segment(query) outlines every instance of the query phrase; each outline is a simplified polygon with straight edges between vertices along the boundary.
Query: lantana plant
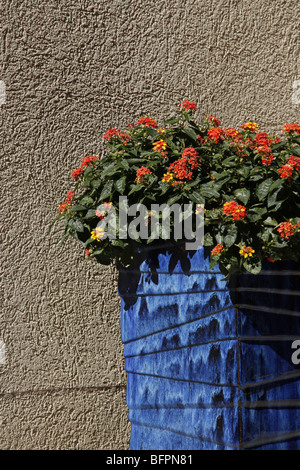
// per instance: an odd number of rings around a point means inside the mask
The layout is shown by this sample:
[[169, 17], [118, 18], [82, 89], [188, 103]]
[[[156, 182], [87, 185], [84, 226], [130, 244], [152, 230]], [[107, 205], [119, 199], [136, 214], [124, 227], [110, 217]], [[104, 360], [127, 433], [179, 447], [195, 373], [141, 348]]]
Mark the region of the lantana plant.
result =
[[[279, 137], [260, 131], [257, 123], [248, 121], [238, 128], [223, 128], [219, 119], [211, 115], [202, 117], [198, 124], [192, 118], [197, 105], [193, 102], [186, 100], [179, 105], [176, 115], [159, 126], [153, 118], [142, 117], [124, 131], [114, 128], [109, 129], [103, 137], [108, 149], [106, 156], [85, 156], [79, 168], [73, 171], [74, 188], [68, 192], [65, 201], [60, 204], [58, 218], [64, 218], [65, 224], [64, 240], [71, 235], [84, 246], [86, 257], [107, 265], [116, 259], [125, 265], [130, 264], [136, 243], [153, 243], [152, 239], [145, 240], [104, 237], [105, 231], [99, 225], [99, 221], [105, 219], [112, 208], [119, 214], [120, 208], [120, 196], [126, 196], [130, 205], [141, 203], [149, 206], [154, 202], [158, 204], [191, 203], [195, 204], [195, 213], [204, 208], [205, 234], [203, 244], [210, 249], [210, 267], [217, 265], [228, 278], [232, 273], [247, 271], [256, 275], [260, 272], [263, 261], [300, 260], [300, 124], [285, 124]], [[148, 225], [152, 215], [150, 210], [144, 222]], [[171, 232], [170, 241], [177, 242]]]

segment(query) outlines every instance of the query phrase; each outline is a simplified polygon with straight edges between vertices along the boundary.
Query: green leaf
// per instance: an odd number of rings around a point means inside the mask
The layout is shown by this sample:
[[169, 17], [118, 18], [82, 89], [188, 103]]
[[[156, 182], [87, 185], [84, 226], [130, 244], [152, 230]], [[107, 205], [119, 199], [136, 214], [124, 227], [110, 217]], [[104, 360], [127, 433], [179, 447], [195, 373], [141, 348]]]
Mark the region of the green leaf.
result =
[[189, 199], [197, 204], [203, 204], [205, 203], [205, 199], [204, 196], [197, 191], [193, 191], [190, 195], [189, 193], [188, 196]]
[[76, 231], [77, 232], [83, 233], [85, 229], [83, 224], [80, 220], [74, 219], [70, 219], [68, 223], [69, 227]]
[[262, 264], [260, 260], [257, 261], [251, 260], [247, 258], [243, 261], [243, 265], [246, 270], [252, 274], [259, 274], [260, 270], [261, 272]]
[[91, 181], [91, 185], [94, 189], [98, 189], [102, 184], [102, 181], [99, 179], [95, 179], [97, 180], [93, 180]]
[[242, 168], [238, 168], [237, 171], [237, 173], [243, 177], [244, 179], [248, 177], [250, 173], [250, 167], [248, 166], [243, 166]]
[[70, 212], [72, 213], [86, 210], [86, 206], [77, 204], [70, 207]]
[[166, 120], [165, 119], [164, 124], [168, 125], [172, 125], [177, 123], [179, 122], [179, 118], [173, 118], [171, 119]]
[[147, 162], [148, 160], [140, 158], [130, 158], [128, 159], [127, 160], [128, 164], [137, 164], [137, 163], [141, 164]]
[[101, 201], [107, 198], [112, 199], [111, 197], [110, 197], [112, 193], [113, 183], [114, 183], [112, 179], [111, 181], [107, 182], [104, 187], [101, 193], [100, 197], [100, 201]]
[[80, 200], [81, 204], [85, 205], [83, 206], [88, 206], [93, 204], [94, 202], [93, 198], [89, 196], [85, 195], [87, 196], [83, 196]]
[[144, 188], [144, 185], [140, 184], [135, 184], [137, 185], [132, 185], [131, 188], [130, 193], [129, 191], [128, 196], [135, 192], [139, 191]]
[[129, 171], [130, 166], [127, 160], [125, 159], [120, 159], [122, 160], [118, 161], [118, 166], [127, 171], [128, 169]]
[[181, 194], [177, 194], [168, 199], [167, 204], [168, 205], [170, 206], [176, 202], [180, 199], [181, 199], [182, 195]]
[[234, 191], [234, 193], [235, 197], [242, 202], [246, 206], [250, 197], [250, 190], [246, 188], [239, 188]]
[[266, 220], [265, 218], [264, 224], [267, 225], [272, 226], [276, 226], [278, 225], [277, 221], [273, 218], [272, 219], [269, 215], [269, 218], [268, 216]]
[[238, 157], [234, 156], [230, 156], [232, 157], [229, 157], [222, 161], [222, 166], [227, 167], [232, 167], [236, 166], [236, 158]]
[[292, 151], [294, 155], [300, 156], [300, 151], [299, 147], [294, 147]]
[[114, 185], [117, 191], [121, 194], [123, 194], [126, 186], [126, 176], [122, 176], [121, 178], [116, 181], [115, 181]]
[[235, 242], [237, 237], [238, 231], [236, 225], [233, 224], [227, 227], [226, 235], [224, 237], [224, 243], [226, 247], [228, 247], [232, 246]]
[[183, 129], [182, 132], [192, 139], [193, 141], [197, 141], [197, 136], [196, 132], [193, 129], [189, 128], [185, 128], [187, 129]]
[[199, 190], [201, 195], [205, 198], [207, 198], [209, 199], [214, 197], [217, 198], [220, 196], [220, 193], [213, 188], [210, 183], [209, 183], [201, 186]]
[[111, 241], [111, 245], [114, 246], [124, 248], [129, 244], [125, 242], [125, 241], [117, 239], [112, 239]]
[[86, 219], [91, 219], [96, 217], [95, 210], [93, 209], [89, 209], [83, 218]]
[[203, 241], [203, 246], [210, 246], [214, 245], [213, 237], [212, 237], [210, 233], [205, 233]]
[[110, 176], [117, 172], [117, 166], [115, 162], [113, 162], [105, 168], [101, 174], [101, 177]]
[[260, 201], [264, 200], [267, 196], [273, 183], [274, 182], [272, 178], [268, 178], [258, 185], [257, 189], [256, 190], [256, 195]]

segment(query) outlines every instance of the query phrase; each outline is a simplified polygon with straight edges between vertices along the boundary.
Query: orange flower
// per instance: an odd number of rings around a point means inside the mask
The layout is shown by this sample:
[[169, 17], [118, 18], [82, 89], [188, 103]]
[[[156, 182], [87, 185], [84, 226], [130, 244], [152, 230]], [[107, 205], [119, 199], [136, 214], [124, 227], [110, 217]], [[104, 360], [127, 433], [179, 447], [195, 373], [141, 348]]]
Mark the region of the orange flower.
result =
[[196, 109], [196, 103], [195, 103], [191, 101], [185, 100], [181, 103], [181, 107], [187, 110], [188, 111], [195, 111]]
[[229, 201], [231, 202], [226, 202], [223, 206], [223, 213], [229, 216], [229, 215], [233, 216], [233, 220], [237, 220], [245, 218], [247, 214], [246, 209], [247, 208], [241, 205], [240, 205], [234, 201]]
[[219, 126], [221, 122], [218, 118], [215, 117], [210, 115], [209, 117], [208, 115], [208, 120], [212, 122], [210, 123], [212, 123], [214, 127], [219, 127]]
[[160, 152], [166, 150], [167, 146], [168, 146], [166, 142], [163, 139], [159, 139], [161, 140], [155, 142], [152, 144], [154, 148], [154, 151]]
[[137, 183], [144, 184], [145, 182], [145, 178], [144, 180], [145, 175], [151, 174], [151, 170], [145, 167], [140, 167], [136, 172], [136, 176], [137, 174], [135, 181]]
[[288, 164], [284, 164], [277, 170], [280, 175], [280, 178], [284, 178], [290, 180], [292, 176], [293, 171], [293, 167], [292, 166]]
[[224, 249], [223, 245], [219, 244], [218, 244], [212, 249], [211, 254], [213, 255], [217, 255], [223, 252], [224, 250]]
[[240, 254], [245, 258], [250, 257], [252, 257], [254, 252], [256, 251], [250, 247], [248, 247], [244, 245], [240, 250], [239, 253]]
[[137, 122], [137, 126], [141, 126], [148, 127], [156, 128], [158, 127], [158, 123], [154, 120], [151, 118], [145, 117], [141, 117]]
[[254, 122], [250, 122], [249, 120], [249, 122], [242, 124], [241, 127], [242, 129], [251, 131], [252, 132], [256, 132], [258, 129], [258, 124]]
[[164, 176], [162, 180], [162, 182], [166, 182], [168, 183], [173, 180], [173, 173], [167, 172], [168, 173], [164, 174]]
[[280, 224], [280, 225], [277, 229], [278, 233], [279, 231], [280, 236], [286, 240], [290, 240], [289, 239], [294, 233], [295, 225], [294, 225], [290, 222], [284, 222]]
[[283, 130], [282, 130], [284, 133], [293, 134], [293, 133], [300, 134], [300, 125], [296, 124], [297, 123], [292, 124], [288, 124], [287, 122], [283, 128]]
[[207, 131], [207, 135], [209, 139], [214, 140], [214, 143], [218, 143], [221, 138], [224, 134], [224, 130], [218, 127], [212, 127]]

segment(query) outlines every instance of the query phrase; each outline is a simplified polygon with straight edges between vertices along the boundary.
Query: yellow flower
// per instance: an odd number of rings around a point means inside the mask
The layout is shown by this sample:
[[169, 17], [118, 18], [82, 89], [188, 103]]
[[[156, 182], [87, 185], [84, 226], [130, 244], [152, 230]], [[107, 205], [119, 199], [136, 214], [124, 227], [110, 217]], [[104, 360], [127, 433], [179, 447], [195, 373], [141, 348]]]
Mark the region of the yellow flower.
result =
[[258, 124], [254, 122], [250, 122], [249, 120], [249, 122], [242, 124], [241, 127], [245, 130], [249, 130], [253, 132], [256, 132], [258, 129]]
[[102, 241], [101, 240], [104, 236], [105, 233], [102, 228], [98, 227], [97, 226], [95, 230], [91, 232], [91, 238], [98, 241]]
[[162, 139], [160, 139], [160, 140], [153, 143], [152, 145], [154, 146], [154, 150], [160, 152], [166, 150], [167, 146], [167, 143]]
[[239, 253], [243, 256], [245, 257], [243, 258], [252, 257], [253, 253], [255, 253], [255, 250], [250, 247], [246, 247], [245, 245], [240, 249]]
[[171, 181], [172, 179], [173, 181], [173, 174], [168, 172], [165, 174], [164, 175], [164, 176], [162, 180], [162, 182], [167, 182], [167, 183]]
[[158, 131], [156, 132], [160, 133], [164, 133], [165, 132], [165, 128], [161, 128], [156, 130]]

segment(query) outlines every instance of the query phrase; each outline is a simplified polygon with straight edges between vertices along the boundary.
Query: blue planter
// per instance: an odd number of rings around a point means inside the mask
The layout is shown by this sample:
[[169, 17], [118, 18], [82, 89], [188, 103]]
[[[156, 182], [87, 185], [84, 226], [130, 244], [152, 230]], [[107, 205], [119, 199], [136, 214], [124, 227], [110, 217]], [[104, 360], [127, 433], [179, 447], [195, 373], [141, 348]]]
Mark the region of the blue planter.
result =
[[292, 342], [300, 337], [300, 267], [294, 263], [266, 263], [261, 274], [257, 276], [248, 274], [237, 276], [228, 281], [222, 281], [223, 275], [216, 268], [210, 272], [208, 259], [203, 248], [188, 255], [178, 248], [167, 250], [164, 246], [138, 251], [131, 269], [119, 269], [119, 293], [121, 297], [121, 329], [127, 375], [127, 401], [131, 426], [131, 450], [236, 450], [240, 449], [285, 450], [300, 449], [300, 366], [292, 363]]

